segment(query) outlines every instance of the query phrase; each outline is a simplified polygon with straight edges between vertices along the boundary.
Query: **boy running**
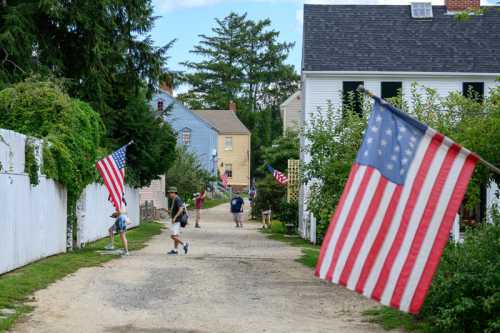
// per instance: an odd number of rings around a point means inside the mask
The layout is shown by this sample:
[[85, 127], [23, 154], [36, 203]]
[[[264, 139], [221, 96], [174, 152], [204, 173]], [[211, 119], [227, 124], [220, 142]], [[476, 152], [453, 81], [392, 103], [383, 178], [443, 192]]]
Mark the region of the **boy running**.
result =
[[110, 216], [116, 219], [114, 224], [108, 229], [110, 241], [109, 245], [104, 248], [107, 250], [114, 250], [114, 233], [117, 232], [120, 234], [120, 238], [125, 249], [122, 251], [122, 255], [129, 255], [128, 246], [128, 242], [126, 236], [127, 225], [129, 221], [127, 216], [125, 212], [118, 209]]
[[176, 187], [170, 187], [168, 190], [168, 196], [172, 202], [170, 211], [172, 220], [171, 231], [171, 238], [174, 242], [174, 248], [166, 254], [173, 255], [178, 255], [178, 244], [182, 245], [185, 254], [189, 253], [188, 252], [189, 246], [189, 242], [184, 242], [180, 239], [181, 225], [181, 216], [184, 212], [185, 207], [182, 199], [178, 196]]

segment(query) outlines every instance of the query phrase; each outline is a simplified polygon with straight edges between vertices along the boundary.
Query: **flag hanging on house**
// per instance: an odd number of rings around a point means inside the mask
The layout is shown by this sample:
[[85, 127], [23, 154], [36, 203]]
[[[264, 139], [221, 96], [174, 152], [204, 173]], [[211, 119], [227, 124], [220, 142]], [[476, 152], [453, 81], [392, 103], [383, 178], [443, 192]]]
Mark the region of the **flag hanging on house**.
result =
[[129, 144], [127, 144], [110, 155], [97, 162], [96, 167], [99, 173], [103, 179], [109, 193], [109, 198], [116, 209], [120, 209], [125, 204], [124, 193], [124, 183], [126, 159], [126, 150]]
[[477, 161], [477, 156], [448, 138], [375, 97], [374, 107], [365, 133], [364, 139], [325, 237], [316, 269], [316, 275], [323, 279], [336, 283], [388, 305], [406, 312], [418, 313], [423, 303], [469, 181]]
[[224, 189], [227, 189], [228, 185], [228, 177], [226, 172], [224, 172], [220, 177], [221, 181], [223, 185]]
[[273, 176], [280, 185], [286, 185], [288, 182], [288, 177], [281, 172], [277, 170], [275, 170], [272, 166], [268, 165], [267, 166], [268, 170], [273, 174]]

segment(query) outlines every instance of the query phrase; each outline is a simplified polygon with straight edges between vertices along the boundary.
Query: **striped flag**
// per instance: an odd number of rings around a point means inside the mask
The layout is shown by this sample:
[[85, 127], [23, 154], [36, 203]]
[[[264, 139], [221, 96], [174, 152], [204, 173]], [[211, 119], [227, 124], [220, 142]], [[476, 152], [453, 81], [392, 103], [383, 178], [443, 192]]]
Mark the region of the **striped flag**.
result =
[[106, 187], [107, 187], [111, 201], [116, 209], [120, 209], [125, 204], [124, 193], [124, 183], [126, 159], [126, 150], [129, 144], [127, 144], [110, 155], [97, 162], [96, 167], [99, 173], [103, 179]]
[[281, 172], [277, 170], [276, 170], [269, 165], [267, 167], [269, 171], [273, 174], [273, 176], [277, 181], [280, 185], [285, 185], [288, 183], [288, 179], [286, 175], [285, 175]]
[[224, 189], [227, 189], [228, 185], [228, 177], [226, 172], [224, 172], [220, 177], [221, 181], [223, 185]]
[[439, 133], [375, 97], [374, 109], [368, 123], [363, 142], [324, 240], [315, 274], [323, 279], [336, 283], [388, 305], [406, 312], [418, 313], [423, 303], [469, 181], [478, 157]]

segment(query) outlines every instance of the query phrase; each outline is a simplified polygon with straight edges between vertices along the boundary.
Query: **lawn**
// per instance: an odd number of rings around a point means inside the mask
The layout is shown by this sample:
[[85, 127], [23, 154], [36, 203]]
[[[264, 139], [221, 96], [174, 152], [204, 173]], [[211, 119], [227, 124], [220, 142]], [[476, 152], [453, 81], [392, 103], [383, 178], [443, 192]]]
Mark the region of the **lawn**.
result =
[[[119, 257], [114, 255], [103, 255], [97, 252], [102, 249], [108, 242], [107, 238], [87, 245], [84, 249], [53, 256], [33, 263], [9, 273], [0, 276], [0, 310], [6, 310], [13, 313], [8, 315], [0, 313], [0, 333], [10, 328], [14, 323], [19, 318], [32, 310], [32, 307], [25, 304], [32, 299], [32, 294], [36, 291], [45, 288], [56, 281], [84, 267], [98, 266], [106, 262]], [[154, 222], [147, 222], [134, 229], [127, 232], [127, 236], [129, 243], [129, 250], [133, 251], [142, 249], [151, 238], [161, 232], [162, 225]], [[117, 236], [115, 244], [121, 244]]]
[[203, 205], [203, 209], [209, 209], [229, 202], [229, 199], [227, 198], [215, 199], [208, 199], [208, 198], [204, 201]]

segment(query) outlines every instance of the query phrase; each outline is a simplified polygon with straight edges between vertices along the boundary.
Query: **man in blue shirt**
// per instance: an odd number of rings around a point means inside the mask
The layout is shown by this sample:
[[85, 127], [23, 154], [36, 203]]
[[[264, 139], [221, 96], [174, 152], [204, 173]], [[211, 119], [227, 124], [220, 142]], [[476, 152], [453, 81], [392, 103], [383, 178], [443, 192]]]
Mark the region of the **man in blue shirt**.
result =
[[231, 201], [231, 212], [233, 215], [233, 219], [236, 224], [236, 227], [242, 228], [243, 226], [243, 211], [244, 201], [241, 197], [238, 192], [235, 192], [234, 195], [233, 199]]

